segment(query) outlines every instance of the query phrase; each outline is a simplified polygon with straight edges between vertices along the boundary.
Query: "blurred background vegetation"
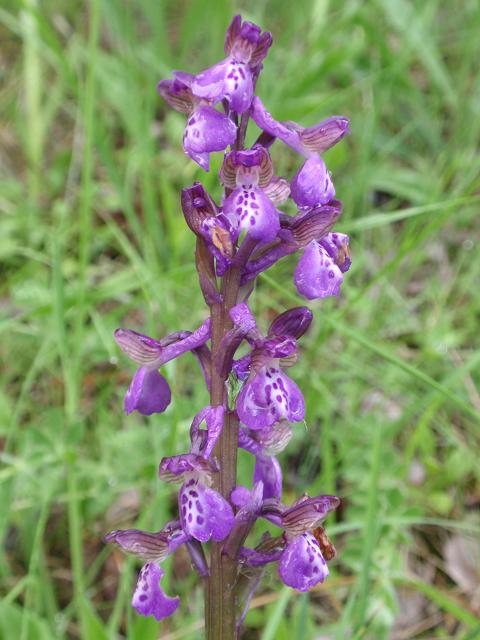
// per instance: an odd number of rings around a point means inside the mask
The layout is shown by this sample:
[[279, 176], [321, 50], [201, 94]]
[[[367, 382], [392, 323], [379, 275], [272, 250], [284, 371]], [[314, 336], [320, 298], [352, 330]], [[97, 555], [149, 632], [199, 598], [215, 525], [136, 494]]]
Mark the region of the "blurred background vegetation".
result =
[[[327, 528], [339, 551], [328, 581], [308, 595], [284, 589], [272, 570], [247, 616], [245, 638], [263, 640], [480, 638], [479, 383], [480, 258], [477, 251], [479, 194], [480, 82], [478, 71], [479, 4], [477, 0], [268, 1], [74, 0], [4, 0], [0, 9], [1, 66], [0, 321], [1, 385], [0, 398], [0, 592], [0, 638], [38, 640], [54, 638], [172, 640], [201, 636], [202, 590], [182, 552], [167, 560], [167, 592], [183, 597], [179, 612], [161, 624], [139, 617], [128, 607], [138, 565], [103, 545], [101, 536], [111, 529], [136, 526], [154, 530], [175, 514], [175, 497], [155, 476], [160, 457], [184, 451], [191, 417], [207, 401], [194, 360], [189, 355], [165, 367], [175, 398], [165, 415], [124, 417], [121, 400], [133, 369], [111, 338], [116, 326], [128, 326], [158, 337], [175, 330], [195, 328], [206, 315], [192, 261], [194, 242], [179, 209], [179, 189], [199, 178], [218, 198], [218, 156], [207, 176], [181, 152], [184, 117], [168, 110], [155, 91], [156, 82], [176, 68], [196, 73], [222, 58], [224, 29], [237, 11], [275, 35], [257, 91], [275, 117], [312, 124], [333, 113], [351, 117], [352, 136], [325, 155], [345, 211], [337, 228], [350, 234], [354, 261], [339, 298], [312, 303], [315, 321], [293, 375], [306, 394], [308, 418], [280, 459], [285, 469], [285, 501], [305, 491], [340, 494], [344, 503]], [[299, 301], [292, 283], [294, 260], [286, 259], [260, 282], [252, 303], [264, 329], [274, 314]], [[277, 144], [272, 151], [279, 172], [291, 176], [300, 160]], [[247, 482], [251, 461], [241, 458], [241, 480]]]

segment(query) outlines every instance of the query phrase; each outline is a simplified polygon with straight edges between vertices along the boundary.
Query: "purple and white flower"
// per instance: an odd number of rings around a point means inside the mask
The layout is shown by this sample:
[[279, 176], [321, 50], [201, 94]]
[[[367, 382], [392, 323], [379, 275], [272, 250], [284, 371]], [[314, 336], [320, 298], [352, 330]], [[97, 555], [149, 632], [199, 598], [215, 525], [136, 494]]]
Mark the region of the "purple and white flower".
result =
[[261, 64], [267, 53], [272, 41], [271, 33], [266, 32], [262, 34], [259, 26], [247, 21], [243, 22], [238, 14], [233, 19], [227, 31], [225, 45], [226, 58], [198, 75], [194, 79], [191, 86], [194, 95], [216, 103], [224, 99], [228, 102], [231, 110], [241, 114], [248, 110], [252, 101], [255, 81]]
[[171, 393], [167, 381], [158, 371], [160, 366], [176, 358], [186, 352], [194, 351], [201, 360], [203, 354], [198, 352], [210, 338], [210, 319], [207, 319], [195, 332], [177, 332], [169, 335], [159, 341], [137, 332], [129, 329], [116, 329], [114, 336], [117, 343], [130, 359], [140, 366], [135, 373], [125, 396], [124, 408], [127, 415], [135, 410], [145, 415], [150, 415], [154, 413], [162, 413], [169, 406], [171, 399]]
[[230, 504], [216, 491], [210, 487], [212, 480], [212, 475], [219, 471], [218, 465], [197, 454], [191, 453], [171, 457], [163, 458], [159, 467], [159, 477], [168, 482], [184, 481], [179, 493], [179, 503], [180, 521], [184, 532], [201, 542], [206, 542], [211, 539], [218, 541], [224, 540], [229, 534], [234, 522], [234, 515]]

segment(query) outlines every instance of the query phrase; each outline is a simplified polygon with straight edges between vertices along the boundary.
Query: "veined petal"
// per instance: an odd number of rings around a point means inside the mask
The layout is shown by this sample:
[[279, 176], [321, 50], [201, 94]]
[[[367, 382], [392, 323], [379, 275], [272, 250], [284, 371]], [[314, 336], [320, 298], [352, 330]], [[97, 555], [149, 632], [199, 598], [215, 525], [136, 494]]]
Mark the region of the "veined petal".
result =
[[316, 207], [304, 213], [301, 213], [293, 218], [289, 223], [288, 229], [291, 233], [295, 241], [299, 246], [304, 247], [308, 245], [312, 240], [321, 240], [333, 226], [341, 213], [341, 201], [333, 200], [328, 204]]
[[291, 196], [299, 208], [304, 209], [309, 209], [326, 203], [333, 199], [335, 195], [335, 190], [328, 171], [324, 162], [318, 155], [312, 155], [304, 164], [291, 181]]
[[185, 152], [197, 162], [207, 171], [209, 170], [209, 155], [204, 155], [216, 151], [222, 151], [235, 142], [237, 129], [235, 125], [226, 115], [221, 113], [211, 106], [204, 105], [197, 108], [188, 119], [186, 128], [184, 133], [183, 144]]
[[162, 345], [157, 341], [150, 337], [132, 330], [120, 328], [114, 332], [114, 338], [119, 346], [127, 355], [133, 361], [142, 366], [156, 368], [155, 364], [158, 360], [162, 351]]
[[329, 574], [327, 564], [322, 554], [319, 546], [314, 536], [308, 532], [296, 537], [288, 543], [283, 552], [279, 564], [279, 573], [280, 577], [285, 584], [300, 591], [305, 592], [317, 584], [324, 581]]
[[190, 113], [193, 107], [193, 100], [191, 88], [191, 83], [193, 78], [190, 74], [179, 72], [174, 72], [174, 80], [161, 80], [157, 86], [157, 90], [160, 96], [175, 110], [182, 113]]
[[244, 385], [237, 399], [237, 412], [241, 421], [250, 428], [255, 430], [270, 426], [283, 419], [294, 422], [303, 421], [305, 413], [305, 404], [301, 391], [295, 383], [279, 369], [265, 366], [250, 380]]
[[261, 446], [265, 454], [269, 456], [273, 456], [276, 455], [285, 449], [292, 437], [293, 433], [291, 426], [286, 420], [282, 420], [271, 427], [260, 430], [254, 432], [253, 436], [255, 439]]
[[295, 284], [299, 293], [308, 299], [324, 298], [330, 296], [339, 294], [341, 285], [343, 281], [343, 276], [341, 270], [335, 263], [325, 248], [321, 246], [318, 242], [312, 241], [306, 248], [295, 269], [294, 278]]
[[305, 497], [299, 500], [291, 507], [283, 512], [281, 516], [282, 521], [282, 525], [287, 532], [292, 535], [296, 535], [315, 528], [328, 514], [339, 506], [340, 500], [338, 497], [329, 495], [322, 495], [313, 498]]
[[180, 604], [180, 599], [178, 596], [173, 598], [166, 595], [160, 587], [159, 582], [164, 574], [163, 569], [154, 563], [147, 563], [140, 572], [136, 588], [132, 600], [132, 606], [141, 614], [145, 616], [152, 615], [158, 621], [173, 614]]
[[216, 491], [206, 487], [199, 481], [192, 478], [182, 485], [179, 495], [179, 502], [180, 518], [183, 530], [189, 535], [202, 542], [206, 542], [212, 538], [216, 541], [221, 541], [227, 537], [234, 523], [234, 517], [232, 509], [228, 502]]
[[156, 370], [153, 370], [146, 367], [140, 367], [135, 374], [125, 396], [124, 408], [127, 415], [136, 410], [145, 415], [150, 415], [153, 413], [162, 413], [169, 406], [171, 399], [171, 392], [168, 384], [164, 377]]
[[349, 120], [341, 116], [332, 116], [313, 126], [303, 129], [300, 134], [301, 141], [306, 149], [313, 152], [321, 153], [327, 150], [333, 146], [345, 136], [350, 133], [349, 126]]
[[230, 219], [232, 223], [248, 232], [251, 237], [262, 242], [269, 242], [273, 240], [280, 228], [280, 224], [277, 210], [273, 204], [265, 195], [262, 189], [251, 185], [247, 186], [245, 185], [234, 190], [223, 203], [223, 213]]
[[213, 473], [217, 473], [219, 470], [218, 466], [214, 461], [208, 460], [202, 456], [194, 453], [189, 453], [168, 457], [164, 457], [159, 464], [159, 477], [164, 481], [173, 483], [178, 481], [178, 479], [182, 480], [184, 475], [194, 473], [208, 477]]
[[106, 542], [113, 542], [119, 546], [123, 551], [137, 556], [148, 562], [160, 562], [168, 556], [169, 552], [169, 547], [168, 536], [160, 532], [152, 533], [134, 529], [132, 530], [119, 530], [113, 531], [108, 534], [104, 538]]
[[273, 204], [277, 205], [281, 205], [287, 200], [290, 194], [290, 186], [287, 180], [281, 177], [274, 176], [270, 181], [264, 188], [264, 192], [267, 197], [271, 200]]

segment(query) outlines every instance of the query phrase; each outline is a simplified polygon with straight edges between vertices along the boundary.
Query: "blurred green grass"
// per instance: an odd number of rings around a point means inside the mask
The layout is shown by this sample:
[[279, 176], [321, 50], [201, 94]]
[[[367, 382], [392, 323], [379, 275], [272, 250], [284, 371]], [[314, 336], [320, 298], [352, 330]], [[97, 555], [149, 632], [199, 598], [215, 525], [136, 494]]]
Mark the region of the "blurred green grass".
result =
[[[350, 232], [354, 263], [339, 299], [313, 303], [316, 319], [293, 374], [305, 392], [308, 408], [307, 428], [300, 427], [283, 458], [287, 499], [304, 491], [341, 494], [344, 508], [328, 529], [340, 551], [329, 581], [313, 594], [299, 595], [284, 589], [272, 573], [247, 619], [246, 638], [273, 639], [455, 637], [476, 639], [480, 631], [472, 597], [452, 574], [444, 543], [456, 535], [464, 540], [479, 534], [479, 377], [480, 261], [476, 247], [480, 196], [478, 39], [480, 6], [476, 1], [407, 0], [266, 2], [171, 2], [108, 0], [63, 3], [56, 0], [6, 0], [0, 11], [2, 89], [0, 229], [1, 288], [0, 527], [1, 638], [194, 638], [202, 615], [202, 594], [185, 558], [168, 561], [169, 592], [182, 595], [181, 611], [162, 625], [135, 616], [128, 605], [136, 567], [102, 546], [103, 533], [119, 526], [158, 527], [175, 512], [174, 498], [155, 476], [160, 457], [184, 450], [191, 415], [207, 402], [192, 357], [166, 366], [175, 399], [166, 414], [144, 420], [122, 414], [122, 398], [132, 366], [117, 352], [111, 333], [122, 324], [156, 335], [196, 326], [206, 314], [195, 284], [192, 240], [179, 209], [178, 190], [198, 178], [218, 196], [215, 169], [206, 177], [181, 152], [182, 115], [167, 111], [155, 92], [156, 82], [176, 68], [197, 72], [221, 58], [224, 28], [237, 10], [274, 33], [274, 43], [257, 90], [274, 116], [310, 124], [336, 112], [351, 117], [352, 136], [326, 156], [345, 210], [338, 229]], [[287, 259], [261, 280], [252, 303], [265, 325], [272, 314], [299, 300], [291, 283], [294, 262]], [[283, 147], [272, 149], [279, 172], [290, 173], [299, 161]], [[418, 622], [405, 613], [408, 603], [417, 605]], [[242, 460], [241, 471], [246, 482], [249, 462]]]

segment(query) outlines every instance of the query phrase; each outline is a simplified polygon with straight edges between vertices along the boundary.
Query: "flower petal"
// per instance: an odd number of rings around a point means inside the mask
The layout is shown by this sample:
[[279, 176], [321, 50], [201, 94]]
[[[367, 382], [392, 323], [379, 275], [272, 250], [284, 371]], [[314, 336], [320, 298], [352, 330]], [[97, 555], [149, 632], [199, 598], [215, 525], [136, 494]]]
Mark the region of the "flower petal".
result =
[[224, 151], [228, 146], [233, 144], [236, 138], [236, 126], [226, 115], [221, 113], [211, 106], [205, 105], [197, 108], [189, 118], [184, 133], [183, 144], [185, 152], [194, 160], [207, 171], [209, 170], [209, 158], [208, 153], [216, 151]]
[[280, 224], [277, 210], [273, 204], [265, 195], [262, 189], [252, 186], [245, 185], [234, 190], [224, 202], [223, 207], [224, 214], [228, 216], [233, 225], [245, 230], [254, 239], [264, 242], [269, 242], [273, 240], [277, 234], [280, 228]]
[[146, 563], [140, 572], [136, 588], [132, 600], [132, 606], [141, 614], [145, 616], [153, 615], [156, 620], [159, 621], [173, 614], [180, 604], [180, 599], [178, 596], [173, 598], [166, 595], [162, 590], [159, 583], [164, 574], [163, 569], [154, 563]]
[[212, 538], [216, 541], [220, 541], [226, 538], [234, 524], [234, 517], [232, 509], [228, 502], [217, 492], [207, 487], [197, 480], [191, 479], [182, 486], [179, 495], [179, 506], [181, 523], [185, 532], [201, 542], [206, 542]]
[[273, 136], [277, 138], [301, 154], [305, 153], [298, 131], [291, 129], [284, 124], [275, 120], [266, 109], [258, 96], [255, 96], [252, 102], [251, 116], [257, 126]]
[[328, 202], [334, 198], [335, 194], [335, 190], [328, 171], [324, 162], [318, 155], [314, 155], [307, 160], [291, 181], [291, 196], [299, 208], [304, 209], [309, 209]]
[[281, 467], [277, 459], [272, 456], [257, 456], [255, 463], [253, 483], [262, 482], [263, 484], [263, 499], [274, 498], [281, 499], [282, 491], [282, 472]]
[[127, 355], [133, 361], [142, 366], [148, 366], [156, 368], [155, 365], [159, 358], [163, 348], [161, 343], [145, 335], [129, 329], [118, 328], [114, 333], [114, 338], [119, 346]]
[[262, 367], [258, 373], [244, 385], [237, 399], [237, 412], [241, 421], [247, 426], [254, 430], [270, 426], [283, 418], [294, 422], [303, 421], [305, 413], [305, 406], [303, 396], [297, 385], [279, 369], [272, 367]]
[[156, 370], [152, 370], [146, 367], [140, 367], [135, 374], [125, 396], [124, 405], [124, 410], [127, 415], [136, 410], [144, 415], [150, 415], [153, 413], [162, 413], [169, 406], [171, 399], [171, 392], [168, 384], [164, 377]]
[[306, 128], [301, 131], [300, 137], [304, 147], [310, 151], [321, 153], [332, 147], [346, 135], [350, 133], [349, 126], [349, 120], [341, 116], [332, 116], [317, 124], [311, 127]]
[[295, 284], [299, 293], [308, 299], [324, 298], [330, 296], [339, 294], [340, 286], [343, 281], [343, 276], [341, 270], [335, 263], [325, 248], [321, 246], [318, 242], [312, 241], [306, 248], [295, 269], [294, 278]]
[[285, 584], [298, 590], [303, 592], [307, 591], [318, 583], [323, 582], [329, 574], [328, 568], [319, 546], [314, 536], [309, 533], [305, 533], [296, 537], [286, 546], [279, 563], [279, 573], [280, 577]]
[[224, 97], [229, 101], [231, 109], [239, 113], [244, 113], [250, 107], [253, 97], [253, 83], [251, 71], [247, 65], [241, 62], [236, 62], [232, 60], [228, 65], [225, 77], [224, 92]]
[[228, 74], [230, 60], [228, 58], [216, 64], [195, 76], [192, 86], [192, 93], [196, 96], [212, 101], [221, 101], [224, 97], [224, 88], [227, 72]]

